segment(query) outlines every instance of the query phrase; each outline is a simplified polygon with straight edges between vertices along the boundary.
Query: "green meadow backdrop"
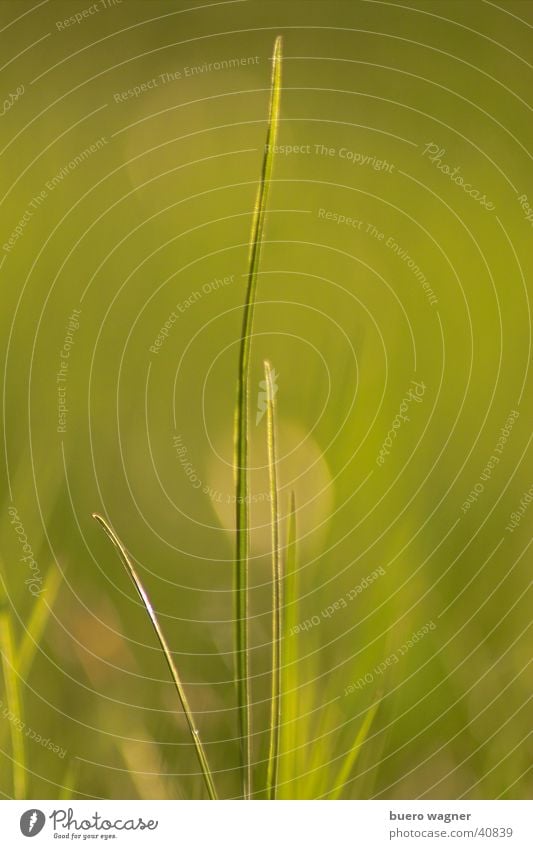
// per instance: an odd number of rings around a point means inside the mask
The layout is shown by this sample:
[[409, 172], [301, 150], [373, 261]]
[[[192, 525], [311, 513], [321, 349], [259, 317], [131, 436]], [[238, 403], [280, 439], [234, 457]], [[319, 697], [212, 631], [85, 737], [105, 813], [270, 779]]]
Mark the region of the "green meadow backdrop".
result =
[[[204, 798], [204, 786], [182, 712], [145, 610], [109, 541], [90, 516], [104, 514], [124, 542], [147, 589], [178, 666], [222, 797], [241, 795], [234, 662], [234, 425], [238, 356], [252, 220], [264, 153], [274, 39], [284, 37], [280, 120], [258, 285], [250, 379], [251, 548], [250, 591], [255, 796], [265, 797], [270, 687], [272, 594], [264, 372], [266, 357], [275, 371], [282, 548], [286, 543], [290, 493], [296, 501], [297, 571], [286, 593], [279, 798], [531, 798], [531, 532], [533, 485], [530, 291], [533, 271], [533, 5], [532, 1], [230, 0], [226, 2], [143, 0], [0, 0], [0, 258], [2, 393], [0, 548], [0, 621], [3, 661], [0, 689], [0, 791], [4, 798]], [[357, 737], [369, 711], [376, 713], [360, 748]], [[349, 752], [356, 753], [348, 775], [341, 772]]]

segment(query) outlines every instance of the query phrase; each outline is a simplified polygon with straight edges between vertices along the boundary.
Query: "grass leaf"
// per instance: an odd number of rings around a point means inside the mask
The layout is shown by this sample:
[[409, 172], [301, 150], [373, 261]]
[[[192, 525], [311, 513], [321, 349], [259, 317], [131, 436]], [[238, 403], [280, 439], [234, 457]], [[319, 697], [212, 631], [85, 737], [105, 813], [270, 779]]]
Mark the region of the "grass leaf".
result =
[[267, 439], [271, 512], [272, 556], [272, 676], [270, 736], [267, 772], [267, 791], [269, 799], [276, 799], [279, 759], [279, 743], [281, 720], [281, 650], [282, 628], [281, 612], [282, 606], [282, 573], [280, 549], [276, 433], [274, 386], [272, 371], [269, 363], [265, 361], [265, 380], [267, 392]]
[[126, 569], [135, 586], [150, 619], [159, 641], [177, 691], [179, 698], [193, 741], [209, 796], [212, 800], [218, 798], [206, 755], [179, 675], [166, 640], [161, 629], [155, 612], [143, 586], [124, 547], [114, 531], [104, 518], [94, 512], [93, 517], [102, 527], [115, 546]]
[[13, 791], [15, 799], [26, 799], [26, 766], [24, 736], [24, 722], [22, 712], [22, 696], [20, 690], [20, 679], [16, 669], [15, 645], [10, 613], [5, 607], [0, 613], [0, 648], [2, 659], [2, 668], [5, 687], [6, 705], [12, 717], [9, 722], [12, 746], [12, 759]]
[[297, 719], [299, 712], [299, 702], [297, 668], [297, 638], [294, 632], [299, 620], [297, 568], [297, 548], [296, 537], [297, 533], [295, 492], [291, 490], [287, 527], [286, 551], [285, 555], [283, 637], [281, 659], [282, 681], [282, 711], [285, 718], [283, 725], [284, 748], [289, 750], [287, 769], [288, 776], [294, 776], [298, 773], [295, 768], [296, 754], [298, 743], [298, 732]]
[[76, 756], [69, 759], [62, 781], [60, 790], [58, 794], [58, 799], [64, 801], [71, 801], [76, 793], [76, 787], [80, 766], [80, 762]]
[[248, 410], [250, 356], [257, 283], [268, 197], [273, 165], [273, 153], [277, 136], [281, 90], [281, 38], [277, 37], [274, 48], [270, 103], [267, 136], [261, 176], [253, 219], [250, 244], [249, 267], [239, 354], [235, 432], [236, 516], [235, 596], [236, 600], [236, 682], [243, 771], [243, 796], [249, 799], [252, 792], [251, 765], [252, 757], [252, 741], [249, 657], [248, 609], [249, 510], [248, 497]]
[[57, 568], [51, 567], [47, 574], [44, 593], [39, 595], [34, 605], [24, 634], [18, 647], [16, 663], [20, 677], [25, 680], [29, 672], [55, 602], [63, 576]]
[[353, 776], [353, 771], [356, 764], [362, 747], [369, 733], [382, 700], [382, 696], [379, 695], [366, 713], [353, 745], [343, 762], [339, 775], [336, 779], [334, 789], [328, 798], [333, 799], [339, 799], [345, 785]]

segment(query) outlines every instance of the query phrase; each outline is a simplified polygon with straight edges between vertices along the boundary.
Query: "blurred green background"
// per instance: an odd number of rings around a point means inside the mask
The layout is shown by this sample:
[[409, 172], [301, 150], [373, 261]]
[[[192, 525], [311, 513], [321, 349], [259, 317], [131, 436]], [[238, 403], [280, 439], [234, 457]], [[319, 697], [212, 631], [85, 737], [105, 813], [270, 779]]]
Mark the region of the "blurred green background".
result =
[[[233, 662], [233, 416], [250, 228], [264, 148], [273, 41], [281, 33], [284, 53], [281, 120], [258, 294], [250, 385], [252, 458], [252, 612], [255, 785], [260, 797], [266, 772], [271, 603], [265, 417], [256, 424], [265, 356], [276, 370], [283, 536], [291, 489], [297, 501], [298, 577], [285, 609], [293, 629], [285, 674], [280, 797], [329, 798], [367, 710], [382, 695], [376, 719], [342, 795], [346, 798], [531, 798], [531, 515], [523, 496], [531, 485], [531, 230], [526, 203], [533, 203], [532, 143], [533, 3], [270, 0], [212, 3], [125, 0], [121, 3], [1, 0], [2, 100], [0, 162], [3, 421], [1, 539], [3, 618], [21, 644], [36, 603], [49, 612], [26, 673], [19, 678], [27, 771], [25, 793], [31, 798], [202, 798], [204, 790], [189, 737], [151, 627], [115, 552], [90, 517], [95, 509], [108, 517], [136, 562], [181, 670], [223, 796], [240, 795]], [[15, 795], [9, 694], [2, 688], [0, 712], [0, 792]], [[25, 581], [32, 576], [9, 509], [15, 508], [43, 581], [34, 595]], [[429, 623], [436, 626], [402, 654], [406, 640]], [[511, 411], [518, 412], [498, 454], [494, 452]], [[456, 181], [457, 175], [487, 200], [488, 208]], [[414, 381], [425, 385], [420, 402], [408, 396]], [[61, 573], [57, 597], [43, 578]], [[361, 590], [362, 579], [380, 568], [379, 577]], [[390, 431], [388, 455], [376, 462]], [[520, 524], [505, 530], [517, 510]]]

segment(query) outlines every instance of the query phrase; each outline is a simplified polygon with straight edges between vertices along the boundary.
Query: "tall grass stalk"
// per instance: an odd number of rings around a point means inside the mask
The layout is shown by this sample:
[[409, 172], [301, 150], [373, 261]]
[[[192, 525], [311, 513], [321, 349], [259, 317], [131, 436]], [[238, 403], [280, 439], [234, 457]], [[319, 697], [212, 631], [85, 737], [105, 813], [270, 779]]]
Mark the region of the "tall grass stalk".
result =
[[12, 767], [13, 791], [15, 799], [26, 799], [26, 765], [24, 735], [24, 724], [22, 706], [22, 696], [20, 690], [20, 680], [16, 667], [16, 658], [15, 645], [10, 613], [5, 607], [0, 613], [0, 647], [2, 658], [2, 667], [7, 707], [14, 718], [9, 724], [11, 737], [12, 751]]
[[296, 500], [294, 491], [291, 491], [288, 516], [285, 556], [284, 595], [283, 637], [281, 659], [282, 681], [282, 710], [285, 720], [283, 725], [286, 748], [291, 752], [290, 761], [289, 775], [293, 775], [297, 772], [294, 768], [298, 741], [297, 728], [297, 717], [299, 712], [297, 666], [297, 638], [294, 633], [294, 628], [299, 622], [298, 584], [296, 567], [297, 563], [297, 543]]
[[134, 584], [151, 621], [164, 655], [174, 683], [194, 744], [209, 797], [214, 800], [218, 798], [208, 761], [177, 669], [174, 663], [170, 650], [160, 626], [155, 612], [144, 588], [122, 543], [114, 531], [104, 518], [94, 512], [93, 517], [102, 527], [115, 546], [126, 569]]
[[248, 432], [249, 428], [248, 411], [250, 358], [256, 291], [268, 197], [273, 165], [274, 148], [277, 136], [281, 90], [281, 37], [277, 37], [274, 47], [267, 137], [260, 181], [252, 224], [247, 285], [239, 353], [235, 431], [236, 516], [235, 596], [236, 600], [236, 674], [239, 727], [241, 742], [243, 777], [243, 797], [249, 799], [252, 792], [252, 777], [251, 773], [252, 753], [251, 696], [249, 659], [248, 595], [249, 530], [248, 479]]
[[282, 600], [282, 570], [280, 550], [278, 482], [277, 469], [277, 446], [274, 384], [270, 364], [265, 360], [265, 379], [267, 394], [267, 440], [271, 513], [272, 579], [272, 667], [270, 734], [267, 775], [267, 793], [269, 799], [276, 799], [278, 777], [281, 717], [281, 680]]
[[343, 761], [340, 772], [335, 783], [334, 789], [328, 798], [335, 799], [339, 798], [346, 784], [353, 776], [353, 772], [361, 751], [363, 745], [367, 738], [381, 703], [382, 695], [376, 696], [376, 700], [366, 713], [355, 739], [352, 747], [349, 753]]
[[76, 787], [80, 766], [80, 761], [74, 756], [69, 762], [66, 768], [58, 796], [58, 800], [67, 801], [72, 800], [76, 791]]
[[58, 594], [62, 579], [62, 573], [55, 567], [51, 567], [48, 571], [45, 583], [45, 592], [39, 595], [35, 602], [24, 634], [21, 640], [16, 656], [16, 662], [17, 670], [21, 678], [25, 680], [30, 670], [41, 640], [45, 630]]

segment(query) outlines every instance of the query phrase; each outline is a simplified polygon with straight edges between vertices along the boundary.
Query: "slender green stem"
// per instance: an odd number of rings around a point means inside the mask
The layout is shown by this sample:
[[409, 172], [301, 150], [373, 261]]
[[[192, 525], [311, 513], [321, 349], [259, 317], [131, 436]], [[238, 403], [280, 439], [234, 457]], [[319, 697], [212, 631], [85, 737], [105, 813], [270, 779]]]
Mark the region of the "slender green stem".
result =
[[276, 799], [278, 777], [281, 718], [281, 658], [282, 620], [281, 616], [282, 602], [282, 572], [280, 550], [278, 486], [277, 465], [277, 450], [275, 404], [275, 390], [272, 371], [269, 363], [265, 362], [265, 380], [267, 392], [267, 440], [271, 513], [272, 577], [272, 663], [270, 737], [267, 774], [267, 790], [269, 799]]
[[209, 796], [213, 800], [218, 798], [206, 755], [177, 669], [175, 665], [168, 645], [159, 624], [156, 614], [126, 550], [114, 531], [104, 518], [95, 512], [92, 517], [97, 520], [113, 543], [128, 573], [134, 584], [151, 621], [164, 655], [174, 683], [193, 741], [203, 776]]
[[76, 757], [72, 757], [69, 761], [64, 774], [58, 795], [58, 799], [65, 801], [72, 800], [74, 795], [76, 792], [76, 786], [80, 766], [80, 762]]
[[296, 568], [297, 564], [296, 525], [296, 504], [295, 493], [291, 490], [287, 526], [284, 584], [283, 596], [286, 601], [284, 608], [282, 652], [281, 665], [283, 678], [282, 689], [282, 709], [285, 720], [283, 724], [283, 733], [287, 748], [291, 751], [291, 767], [288, 773], [293, 776], [299, 774], [295, 763], [298, 746], [298, 737], [299, 727], [297, 723], [299, 712], [298, 691], [297, 638], [295, 634], [299, 620], [298, 610], [299, 606], [298, 602], [299, 594]]
[[243, 797], [249, 800], [252, 792], [251, 768], [252, 758], [251, 696], [249, 659], [248, 608], [249, 513], [248, 498], [248, 409], [250, 356], [257, 283], [274, 152], [277, 135], [281, 89], [281, 38], [277, 37], [274, 48], [269, 117], [267, 135], [261, 175], [251, 231], [249, 267], [239, 354], [235, 438], [236, 504], [235, 610], [236, 628], [236, 677], [243, 774]]
[[369, 733], [381, 703], [382, 696], [380, 693], [365, 715], [350, 751], [343, 762], [339, 775], [335, 783], [335, 787], [330, 796], [331, 799], [338, 799], [343, 791], [345, 785], [353, 776], [353, 771], [356, 764], [363, 745]]
[[19, 677], [16, 667], [14, 639], [9, 610], [5, 609], [0, 612], [0, 646], [7, 707], [11, 716], [9, 723], [12, 747], [12, 762], [13, 790], [15, 799], [26, 799], [26, 766], [24, 738], [24, 722], [22, 712], [22, 698], [19, 683]]
[[17, 653], [17, 667], [20, 677], [25, 680], [33, 662], [38, 647], [45, 630], [62, 581], [62, 573], [55, 567], [51, 567], [48, 572], [45, 583], [45, 592], [39, 595], [35, 602], [24, 634], [19, 645]]

